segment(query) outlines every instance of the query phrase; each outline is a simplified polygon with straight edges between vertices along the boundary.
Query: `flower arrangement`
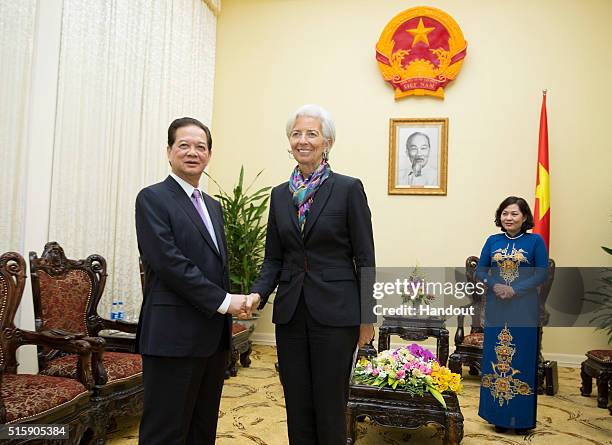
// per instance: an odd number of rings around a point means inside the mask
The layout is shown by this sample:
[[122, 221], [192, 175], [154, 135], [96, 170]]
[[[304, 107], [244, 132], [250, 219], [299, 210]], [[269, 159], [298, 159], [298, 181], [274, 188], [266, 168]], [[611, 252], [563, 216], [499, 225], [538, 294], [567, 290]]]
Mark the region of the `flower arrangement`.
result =
[[462, 389], [461, 378], [459, 374], [451, 372], [449, 368], [440, 365], [435, 355], [425, 348], [413, 343], [411, 345], [380, 352], [376, 357], [367, 358], [363, 357], [358, 360], [354, 372], [354, 380], [359, 383], [375, 386], [380, 388], [389, 387], [395, 390], [399, 389], [407, 392], [411, 395], [418, 395], [423, 396], [425, 392], [429, 392], [440, 404], [446, 408], [446, 404], [442, 396], [444, 392], [460, 393]]
[[426, 293], [427, 282], [426, 282], [424, 273], [419, 268], [417, 264], [414, 268], [410, 275], [407, 279], [409, 292], [402, 295], [402, 301], [404, 304], [411, 302], [415, 306], [429, 303], [435, 299], [435, 295]]

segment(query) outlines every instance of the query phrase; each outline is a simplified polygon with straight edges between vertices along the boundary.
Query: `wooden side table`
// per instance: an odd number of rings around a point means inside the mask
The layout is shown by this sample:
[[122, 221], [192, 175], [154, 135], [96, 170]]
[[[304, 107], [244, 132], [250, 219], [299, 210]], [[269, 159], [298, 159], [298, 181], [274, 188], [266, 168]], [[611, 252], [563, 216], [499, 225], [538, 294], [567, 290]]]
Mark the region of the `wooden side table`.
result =
[[250, 326], [249, 328], [243, 327], [242, 330], [235, 329], [239, 323], [234, 323], [232, 333], [230, 359], [229, 364], [225, 376], [227, 378], [237, 376], [238, 371], [237, 368], [237, 362], [240, 361], [240, 363], [245, 369], [251, 365], [250, 354], [252, 351], [252, 342], [250, 338], [255, 326]]
[[402, 391], [396, 391], [386, 388], [380, 389], [372, 386], [356, 384], [351, 384], [349, 390], [349, 401], [347, 407], [347, 445], [355, 444], [355, 417], [366, 415], [380, 425], [411, 429], [415, 429], [421, 426], [433, 423], [445, 428], [444, 445], [455, 445], [460, 443], [463, 437], [463, 418], [456, 394], [442, 394], [446, 404], [446, 410], [430, 393], [425, 393], [423, 397], [419, 396], [411, 396]]
[[[581, 371], [582, 385], [580, 389], [582, 396], [589, 396], [592, 391], [592, 379], [595, 377], [598, 391], [597, 404], [598, 408], [607, 408], [610, 388], [612, 385], [612, 350], [591, 350], [586, 353], [587, 359], [581, 365]], [[610, 414], [612, 414], [612, 405], [610, 409]]]
[[[358, 417], [368, 416], [379, 425], [413, 429], [432, 423], [439, 425], [445, 429], [444, 444], [449, 445], [459, 444], [463, 437], [463, 417], [456, 394], [442, 394], [447, 406], [446, 410], [431, 394], [427, 393], [422, 397], [418, 396], [414, 397], [403, 391], [396, 391], [386, 388], [380, 389], [372, 386], [352, 383], [349, 386], [349, 397], [346, 414], [348, 431], [347, 445], [355, 444], [355, 422]], [[421, 341], [434, 336], [437, 340], [437, 354], [440, 364], [444, 365], [448, 359], [449, 349], [448, 331], [445, 326], [444, 319], [437, 317], [428, 318], [384, 317], [383, 324], [379, 329], [378, 352], [389, 349], [389, 335], [397, 335], [406, 340]], [[364, 355], [374, 355], [376, 351], [372, 349]]]

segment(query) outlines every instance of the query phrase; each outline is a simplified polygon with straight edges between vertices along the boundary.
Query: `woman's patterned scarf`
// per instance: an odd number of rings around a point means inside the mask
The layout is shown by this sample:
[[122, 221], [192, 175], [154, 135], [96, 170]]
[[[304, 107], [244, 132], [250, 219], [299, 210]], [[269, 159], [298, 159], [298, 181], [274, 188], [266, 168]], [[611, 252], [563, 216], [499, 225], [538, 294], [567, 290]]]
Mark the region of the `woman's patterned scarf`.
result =
[[331, 172], [329, 165], [324, 159], [319, 167], [306, 179], [303, 178], [297, 165], [296, 166], [289, 181], [289, 188], [293, 197], [293, 202], [298, 210], [298, 221], [302, 233], [305, 224], [306, 218], [312, 205], [314, 196], [318, 189], [329, 176]]

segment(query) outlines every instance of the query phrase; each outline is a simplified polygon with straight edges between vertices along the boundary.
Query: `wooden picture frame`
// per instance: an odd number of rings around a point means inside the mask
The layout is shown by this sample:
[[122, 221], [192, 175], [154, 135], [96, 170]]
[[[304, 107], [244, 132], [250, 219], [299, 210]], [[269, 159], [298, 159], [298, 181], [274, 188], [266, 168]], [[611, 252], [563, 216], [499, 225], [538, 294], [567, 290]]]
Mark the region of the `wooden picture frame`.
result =
[[391, 118], [389, 128], [389, 159], [388, 182], [388, 194], [411, 195], [447, 195], [448, 118]]

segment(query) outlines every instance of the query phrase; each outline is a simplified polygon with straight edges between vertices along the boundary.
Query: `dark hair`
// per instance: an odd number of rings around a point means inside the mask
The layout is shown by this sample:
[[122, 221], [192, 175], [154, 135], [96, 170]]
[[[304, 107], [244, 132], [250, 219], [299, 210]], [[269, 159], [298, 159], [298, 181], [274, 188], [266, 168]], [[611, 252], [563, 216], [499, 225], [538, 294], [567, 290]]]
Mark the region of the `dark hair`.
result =
[[517, 204], [521, 212], [526, 218], [525, 222], [521, 225], [521, 232], [524, 232], [534, 227], [534, 219], [532, 213], [528, 204], [524, 199], [520, 197], [510, 196], [503, 200], [496, 211], [495, 216], [495, 225], [501, 228], [501, 230], [505, 232], [506, 230], [501, 223], [501, 215], [504, 209], [509, 206], [513, 204]]
[[206, 133], [207, 139], [207, 143], [209, 151], [212, 151], [212, 139], [210, 131], [207, 126], [202, 123], [198, 120], [193, 118], [187, 117], [183, 117], [174, 120], [170, 125], [168, 129], [168, 146], [170, 147], [174, 144], [177, 130], [179, 128], [187, 126], [194, 125], [202, 129]]

